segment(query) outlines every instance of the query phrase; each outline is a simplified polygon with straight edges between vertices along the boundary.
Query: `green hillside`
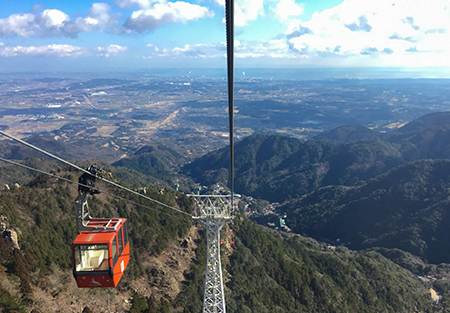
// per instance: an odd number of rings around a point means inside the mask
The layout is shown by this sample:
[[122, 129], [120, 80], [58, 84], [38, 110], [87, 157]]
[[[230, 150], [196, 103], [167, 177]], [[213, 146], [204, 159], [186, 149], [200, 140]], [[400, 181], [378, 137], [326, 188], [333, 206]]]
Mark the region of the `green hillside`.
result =
[[362, 140], [369, 139], [378, 139], [382, 136], [380, 133], [372, 130], [364, 126], [358, 125], [344, 125], [322, 133], [312, 138], [312, 140], [326, 140], [340, 142], [349, 142]]
[[[353, 143], [343, 144], [327, 141], [320, 141], [302, 142], [298, 139], [277, 135], [253, 135], [236, 144], [235, 167], [236, 180], [235, 185], [236, 192], [273, 201], [283, 201], [290, 198], [295, 198], [323, 186], [338, 184], [353, 184], [385, 172], [395, 166], [405, 162], [400, 151], [400, 145], [379, 141], [361, 141]], [[210, 153], [199, 159], [184, 166], [183, 173], [204, 184], [211, 184], [216, 181], [227, 183], [229, 167], [228, 157], [229, 153], [226, 148]]]
[[422, 160], [403, 165], [358, 186], [332, 186], [323, 188], [285, 205], [279, 210], [289, 212], [288, 224], [295, 231], [306, 235], [335, 241], [339, 239], [350, 247], [357, 249], [376, 247], [398, 248], [422, 257], [433, 263], [450, 262], [450, 234], [448, 227], [450, 220], [449, 208], [450, 202], [450, 160]]
[[[173, 218], [101, 194], [94, 197], [90, 204], [92, 216], [121, 216], [129, 219], [132, 248], [131, 262], [121, 283], [114, 290], [77, 290], [71, 273], [70, 244], [76, 235], [74, 197], [76, 188], [46, 177], [38, 177], [29, 184], [16, 189], [0, 192], [1, 215], [8, 217], [11, 228], [18, 232], [21, 250], [15, 250], [7, 239], [0, 239], [0, 287], [2, 291], [0, 306], [5, 312], [28, 312], [40, 302], [42, 312], [57, 310], [64, 304], [74, 308], [87, 304], [95, 313], [112, 304], [116, 311], [147, 312], [179, 312], [199, 312], [201, 308], [206, 258], [204, 236], [198, 237], [197, 231], [204, 235], [201, 229], [193, 229], [190, 220]], [[284, 235], [261, 227], [241, 217], [237, 217], [231, 227], [231, 235], [224, 234], [224, 238], [235, 241], [235, 248], [222, 248], [228, 312], [436, 312], [444, 307], [432, 305], [428, 289], [433, 285], [421, 281], [408, 271], [401, 268], [377, 252], [356, 252], [338, 247], [335, 252], [325, 244], [295, 235]], [[147, 195], [187, 211], [191, 208], [191, 201], [180, 194], [149, 187]], [[116, 190], [109, 190], [114, 193], [136, 202], [159, 208], [152, 203]], [[61, 172], [65, 177], [73, 179], [74, 172]], [[177, 290], [178, 286], [182, 286], [179, 292], [165, 293], [160, 290]], [[187, 260], [189, 266], [184, 271], [182, 263]], [[179, 275], [183, 280], [167, 279]], [[155, 265], [165, 259], [163, 267]], [[108, 190], [101, 182], [98, 187]]]
[[[432, 285], [422, 283], [410, 272], [400, 267], [376, 252], [355, 252], [339, 246], [334, 252], [325, 244], [296, 235], [287, 235], [267, 229], [239, 216], [234, 222], [236, 246], [229, 257], [225, 262], [227, 306], [228, 312], [350, 312], [432, 312], [440, 307], [431, 305], [427, 290]], [[193, 280], [177, 301], [187, 303], [203, 285], [203, 263], [192, 265], [191, 276]], [[200, 312], [201, 300], [197, 298], [196, 302], [188, 306], [191, 312]]]
[[[337, 185], [353, 185], [386, 172], [391, 169], [406, 162], [424, 159], [450, 158], [450, 114], [443, 112], [427, 115], [406, 125], [402, 128], [387, 134], [376, 134], [367, 129], [355, 126], [341, 127], [310, 141], [302, 142], [300, 140], [279, 135], [252, 135], [237, 143], [235, 149], [235, 188], [236, 192], [268, 200], [280, 202], [298, 197], [324, 186]], [[229, 175], [229, 152], [227, 147], [210, 153], [184, 166], [181, 172], [202, 184], [212, 184], [216, 182], [227, 184]], [[351, 138], [359, 137], [367, 139], [355, 141]], [[322, 138], [328, 140], [316, 140]]]
[[141, 148], [130, 157], [128, 158], [124, 158], [112, 164], [114, 166], [119, 166], [129, 168], [150, 176], [161, 177], [172, 175], [174, 168], [178, 167], [185, 162], [185, 158], [170, 148], [158, 145], [160, 146], [145, 146]]
[[[107, 300], [109, 296], [106, 289], [89, 293], [89, 290], [77, 290], [71, 272], [71, 244], [76, 237], [75, 204], [76, 186], [66, 184], [45, 176], [40, 176], [24, 187], [0, 191], [0, 215], [9, 219], [9, 227], [17, 232], [21, 250], [13, 250], [9, 240], [0, 238], [0, 274], [6, 279], [0, 279], [0, 287], [6, 290], [6, 296], [0, 298], [0, 308], [10, 308], [15, 303], [21, 308], [29, 308], [43, 293], [54, 292], [62, 295], [54, 301], [62, 302], [68, 300], [75, 295], [92, 300], [100, 296]], [[119, 288], [123, 292], [130, 293], [129, 283], [146, 274], [146, 269], [141, 262], [151, 256], [157, 256], [170, 245], [186, 236], [191, 226], [191, 221], [178, 215], [167, 215], [101, 194], [90, 199], [90, 212], [92, 216], [100, 217], [109, 216], [120, 216], [129, 219], [129, 235], [132, 243], [130, 263]], [[191, 202], [185, 197], [168, 190], [163, 193], [152, 186], [146, 190], [148, 196], [186, 211], [191, 211]], [[118, 190], [110, 189], [99, 183], [99, 188], [134, 202], [148, 206], [154, 209], [164, 211], [163, 207], [140, 197]], [[58, 174], [70, 179], [77, 179], [72, 172], [61, 172]], [[52, 301], [48, 300], [43, 303], [50, 306]], [[52, 311], [43, 307], [43, 312]]]

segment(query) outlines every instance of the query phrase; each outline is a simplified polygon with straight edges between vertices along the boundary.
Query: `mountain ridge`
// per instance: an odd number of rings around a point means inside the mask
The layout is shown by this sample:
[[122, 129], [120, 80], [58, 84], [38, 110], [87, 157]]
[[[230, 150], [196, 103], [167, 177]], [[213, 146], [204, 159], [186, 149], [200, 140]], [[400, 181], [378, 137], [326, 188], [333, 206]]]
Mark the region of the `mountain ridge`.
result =
[[[235, 144], [235, 188], [237, 192], [272, 201], [280, 202], [297, 197], [328, 185], [353, 185], [381, 174], [397, 166], [416, 160], [429, 158], [433, 159], [450, 158], [450, 113], [444, 112], [424, 116], [404, 126], [417, 124], [422, 125], [419, 121], [423, 119], [427, 121], [426, 125], [431, 124], [433, 119], [438, 119], [441, 125], [446, 121], [446, 126], [434, 126], [426, 128], [416, 127], [410, 127], [418, 131], [401, 133], [394, 132], [361, 140], [342, 142], [318, 139], [302, 142], [300, 140], [279, 135], [252, 135]], [[210, 153], [182, 167], [181, 172], [194, 180], [203, 184], [210, 184], [217, 182], [228, 185], [229, 169], [228, 159], [229, 153], [227, 147]]]
[[450, 238], [450, 233], [446, 232], [446, 226], [450, 219], [445, 208], [450, 204], [450, 177], [450, 160], [421, 160], [402, 165], [357, 186], [330, 186], [322, 188], [297, 200], [285, 204], [280, 210], [289, 212], [288, 224], [296, 232], [314, 237], [328, 238], [335, 241], [339, 238], [343, 242], [356, 249], [364, 249], [372, 247], [398, 248], [424, 258], [433, 263], [450, 262], [450, 247], [447, 243]]

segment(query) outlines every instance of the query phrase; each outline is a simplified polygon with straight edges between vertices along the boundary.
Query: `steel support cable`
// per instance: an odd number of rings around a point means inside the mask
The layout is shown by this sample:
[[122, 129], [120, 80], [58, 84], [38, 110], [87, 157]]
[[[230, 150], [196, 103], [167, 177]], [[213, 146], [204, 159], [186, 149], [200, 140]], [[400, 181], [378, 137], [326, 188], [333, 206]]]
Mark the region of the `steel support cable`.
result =
[[[46, 151], [24, 141], [18, 138], [4, 132], [0, 130], [0, 134], [5, 136], [13, 140], [31, 148], [46, 155], [59, 161], [75, 168], [87, 174], [92, 175], [92, 173], [85, 169], [65, 160]], [[191, 214], [185, 212], [164, 203], [146, 196], [139, 193], [133, 190], [111, 181], [101, 177], [96, 176], [96, 178], [110, 184], [122, 189], [126, 190], [139, 196], [151, 201], [183, 214], [187, 215], [191, 217]]]
[[234, 0], [226, 0], [225, 6], [226, 24], [227, 50], [227, 64], [228, 86], [228, 100], [229, 122], [230, 150], [230, 173], [231, 203], [231, 207], [233, 210], [234, 194]]
[[[136, 202], [116, 195], [105, 192], [95, 187], [89, 186], [54, 174], [41, 170], [10, 160], [0, 157], [0, 160], [23, 168], [53, 177], [64, 181], [91, 189], [99, 192], [111, 197], [128, 202], [128, 203], [143, 207], [154, 211], [177, 219], [186, 220], [185, 218], [181, 218], [160, 210]], [[186, 214], [190, 217], [193, 217], [189, 214]]]

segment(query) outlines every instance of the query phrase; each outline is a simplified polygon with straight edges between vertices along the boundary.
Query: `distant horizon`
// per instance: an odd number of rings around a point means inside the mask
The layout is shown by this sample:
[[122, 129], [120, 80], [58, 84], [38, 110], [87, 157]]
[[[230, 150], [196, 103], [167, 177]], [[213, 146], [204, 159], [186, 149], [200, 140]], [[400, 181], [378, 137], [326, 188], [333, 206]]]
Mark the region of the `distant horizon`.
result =
[[[289, 68], [279, 67], [241, 67], [235, 69], [235, 79], [240, 80], [263, 79], [268, 80], [272, 79], [277, 80], [309, 80], [332, 79], [442, 79], [450, 79], [450, 67], [413, 67], [409, 68], [399, 67], [327, 67], [306, 66], [302, 67]], [[226, 79], [226, 69], [218, 67], [212, 68], [203, 68], [195, 67], [191, 68], [169, 67], [164, 68], [128, 69], [114, 69], [101, 71], [77, 70], [53, 70], [46, 69], [30, 71], [12, 71], [0, 73], [0, 77], [9, 76], [26, 76], [45, 75], [47, 79], [52, 77], [59, 78], [74, 78], [78, 76], [84, 77], [88, 75], [93, 78], [168, 78], [177, 79], [181, 78], [200, 79]]]

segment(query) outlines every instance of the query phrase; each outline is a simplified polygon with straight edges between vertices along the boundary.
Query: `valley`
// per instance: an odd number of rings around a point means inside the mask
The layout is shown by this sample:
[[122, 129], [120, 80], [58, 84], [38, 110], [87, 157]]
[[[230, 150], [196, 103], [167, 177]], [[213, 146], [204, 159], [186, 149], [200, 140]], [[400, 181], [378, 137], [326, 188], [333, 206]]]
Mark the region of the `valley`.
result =
[[[450, 198], [450, 119], [448, 98], [449, 80], [371, 80], [265, 81], [249, 79], [237, 81], [235, 168], [235, 191], [240, 194], [233, 220], [223, 231], [221, 250], [228, 312], [448, 312], [450, 308], [450, 265], [448, 221], [448, 202]], [[0, 94], [0, 125], [2, 130], [84, 167], [96, 163], [106, 170], [114, 181], [166, 203], [188, 213], [192, 213], [192, 200], [185, 195], [195, 191], [228, 194], [229, 178], [229, 156], [224, 84], [222, 80], [174, 79], [83, 79], [77, 78], [37, 80], [27, 79], [5, 84]], [[203, 226], [164, 213], [164, 207], [106, 185], [99, 184], [104, 193], [93, 197], [92, 208], [95, 216], [121, 216], [130, 220], [131, 261], [117, 289], [88, 291], [77, 289], [71, 273], [70, 245], [76, 235], [75, 208], [76, 186], [2, 162], [0, 169], [0, 214], [7, 224], [0, 241], [0, 312], [200, 312], [202, 306], [206, 245]], [[75, 181], [79, 173], [9, 140], [0, 140], [0, 156]], [[13, 243], [9, 234], [12, 229], [17, 234], [19, 250]], [[147, 210], [124, 200], [146, 205], [158, 211]], [[118, 195], [126, 200], [115, 199], [107, 194]]]

